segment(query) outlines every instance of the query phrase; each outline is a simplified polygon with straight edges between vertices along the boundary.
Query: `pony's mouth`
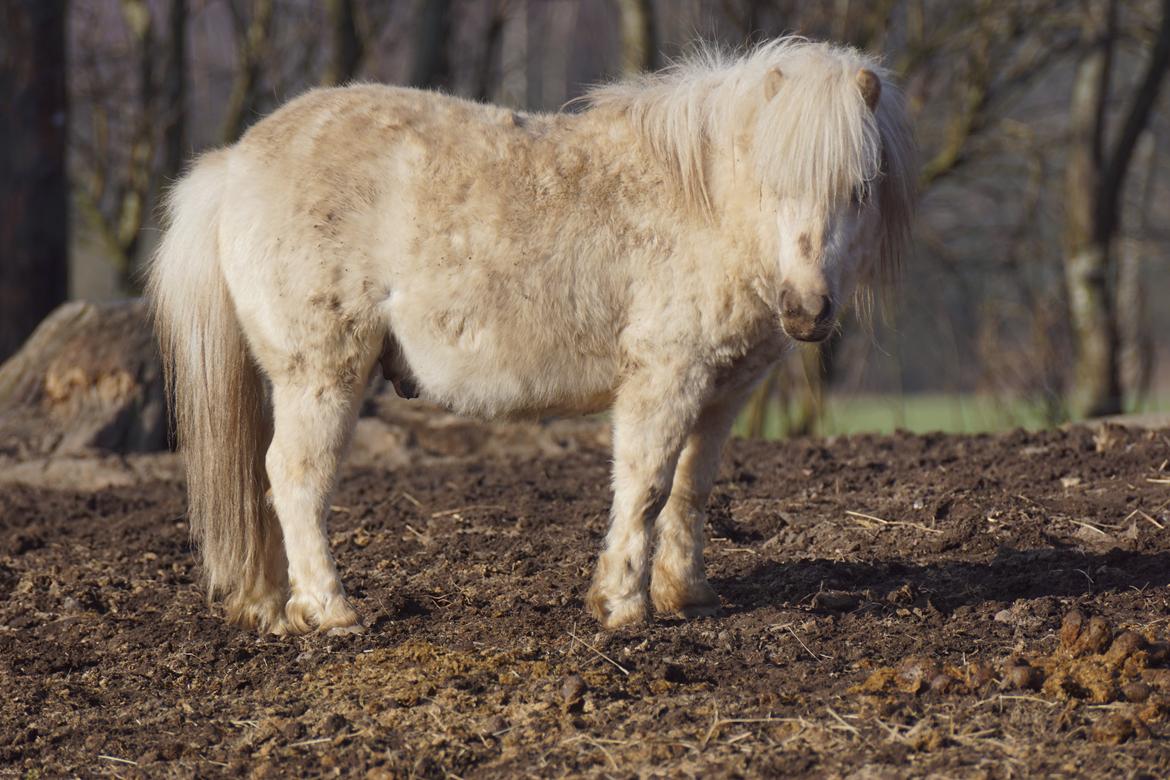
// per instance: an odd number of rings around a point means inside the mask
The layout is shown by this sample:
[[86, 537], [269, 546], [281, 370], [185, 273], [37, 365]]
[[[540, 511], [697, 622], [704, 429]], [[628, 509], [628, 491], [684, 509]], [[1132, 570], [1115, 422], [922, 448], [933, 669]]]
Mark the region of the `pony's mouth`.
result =
[[824, 341], [831, 335], [835, 324], [833, 319], [819, 321], [803, 318], [780, 318], [781, 329], [788, 337], [801, 342], [815, 343]]

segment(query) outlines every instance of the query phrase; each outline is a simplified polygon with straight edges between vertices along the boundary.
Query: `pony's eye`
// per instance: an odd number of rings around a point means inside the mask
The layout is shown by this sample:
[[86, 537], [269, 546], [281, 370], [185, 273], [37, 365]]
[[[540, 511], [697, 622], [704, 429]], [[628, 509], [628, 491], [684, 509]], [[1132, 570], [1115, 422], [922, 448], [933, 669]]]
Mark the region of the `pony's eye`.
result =
[[859, 207], [865, 203], [868, 192], [868, 188], [862, 185], [858, 185], [852, 189], [850, 198], [852, 206]]

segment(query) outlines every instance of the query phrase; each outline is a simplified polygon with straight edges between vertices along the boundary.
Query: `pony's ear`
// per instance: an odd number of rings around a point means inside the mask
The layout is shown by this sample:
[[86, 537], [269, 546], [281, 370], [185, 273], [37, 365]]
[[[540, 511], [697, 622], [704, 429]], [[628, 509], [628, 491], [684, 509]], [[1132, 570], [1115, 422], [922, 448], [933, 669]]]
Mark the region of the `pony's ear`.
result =
[[771, 101], [775, 96], [779, 90], [783, 79], [783, 72], [778, 68], [773, 68], [765, 75], [764, 82], [764, 94], [765, 102]]
[[881, 91], [881, 82], [879, 78], [875, 73], [868, 69], [863, 68], [859, 70], [856, 78], [859, 89], [864, 100], [871, 111], [875, 111], [879, 102]]

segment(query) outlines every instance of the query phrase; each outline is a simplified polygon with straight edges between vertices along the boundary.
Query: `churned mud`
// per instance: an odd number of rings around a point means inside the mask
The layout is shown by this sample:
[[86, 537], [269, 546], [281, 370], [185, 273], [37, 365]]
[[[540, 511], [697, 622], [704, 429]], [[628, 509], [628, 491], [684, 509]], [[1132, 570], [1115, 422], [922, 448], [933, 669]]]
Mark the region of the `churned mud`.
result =
[[87, 492], [11, 483], [0, 486], [0, 776], [517, 776], [846, 776], [877, 777], [1168, 776], [1170, 758], [1170, 432], [1106, 428], [999, 436], [908, 436], [733, 443], [710, 505], [708, 570], [725, 606], [722, 617], [672, 621], [601, 636], [583, 611], [582, 597], [608, 515], [608, 456], [596, 434], [569, 448], [381, 463], [371, 454], [348, 468], [336, 498], [330, 529], [347, 585], [369, 628], [361, 637], [262, 638], [225, 625], [203, 599], [184, 521], [182, 483], [159, 478]]

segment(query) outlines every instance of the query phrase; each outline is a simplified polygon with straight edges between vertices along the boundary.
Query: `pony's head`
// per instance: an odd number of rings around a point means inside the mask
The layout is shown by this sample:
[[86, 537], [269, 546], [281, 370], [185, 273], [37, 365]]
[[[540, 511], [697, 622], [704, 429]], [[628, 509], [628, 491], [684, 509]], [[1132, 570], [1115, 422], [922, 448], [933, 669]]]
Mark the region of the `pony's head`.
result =
[[873, 280], [890, 280], [895, 276], [907, 237], [915, 171], [912, 138], [900, 94], [878, 64], [855, 50], [802, 42], [782, 42], [761, 48], [750, 60], [766, 70], [759, 76], [756, 99], [761, 105], [756, 113], [749, 151], [767, 206], [774, 210], [779, 285], [775, 304], [786, 334], [801, 341], [821, 341], [831, 333], [845, 303]]
[[873, 282], [893, 280], [907, 239], [916, 170], [913, 139], [902, 98], [885, 69], [873, 58], [854, 49], [793, 38], [764, 43], [739, 57], [706, 46], [660, 73], [595, 89], [585, 97], [594, 106], [608, 105], [625, 112], [690, 207], [713, 216], [724, 206], [718, 200], [758, 203], [763, 213], [759, 246], [766, 248], [777, 299], [771, 301], [787, 334], [801, 341], [819, 341], [830, 335], [845, 303]]

